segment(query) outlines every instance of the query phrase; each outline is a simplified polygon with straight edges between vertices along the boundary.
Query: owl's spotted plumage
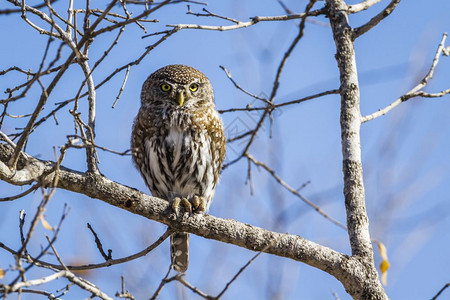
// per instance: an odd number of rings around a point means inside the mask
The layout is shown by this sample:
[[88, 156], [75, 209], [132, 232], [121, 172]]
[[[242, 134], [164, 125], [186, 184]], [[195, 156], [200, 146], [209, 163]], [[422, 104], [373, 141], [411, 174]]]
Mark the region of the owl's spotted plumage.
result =
[[[135, 120], [133, 130], [131, 143], [133, 160], [154, 196], [171, 201], [175, 210], [180, 204], [196, 212], [205, 211], [209, 206], [213, 197], [225, 153], [225, 138], [221, 120], [215, 109], [213, 92], [212, 87], [207, 77], [196, 69], [182, 65], [169, 65], [158, 70], [149, 76], [143, 86], [141, 94], [141, 107]], [[171, 238], [171, 256], [174, 269], [180, 272], [186, 271], [188, 264], [188, 233], [174, 233]]]

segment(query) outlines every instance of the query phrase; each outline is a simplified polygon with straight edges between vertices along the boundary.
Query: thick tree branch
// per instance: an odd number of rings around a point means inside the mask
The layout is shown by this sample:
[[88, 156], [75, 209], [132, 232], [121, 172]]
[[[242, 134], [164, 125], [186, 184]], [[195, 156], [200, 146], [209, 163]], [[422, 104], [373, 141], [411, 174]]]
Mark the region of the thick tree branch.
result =
[[336, 57], [341, 75], [341, 131], [345, 186], [344, 191], [346, 201], [348, 221], [347, 222], [352, 250], [352, 254], [365, 257], [371, 256], [372, 250], [368, 227], [368, 220], [365, 207], [364, 190], [362, 174], [360, 136], [359, 84], [357, 76], [356, 64], [353, 43], [351, 39], [351, 31], [345, 11], [345, 2], [340, 0], [329, 0], [330, 8], [330, 21], [332, 25], [337, 51]]
[[355, 299], [388, 299], [379, 281], [373, 258], [373, 250], [369, 230], [369, 222], [366, 209], [361, 157], [360, 132], [361, 119], [360, 110], [360, 97], [354, 46], [353, 41], [353, 31], [348, 22], [347, 5], [343, 0], [326, 0], [329, 8], [329, 17], [336, 46], [336, 58], [340, 73], [341, 113], [340, 117], [343, 161], [344, 191], [348, 231], [353, 257], [360, 259], [364, 266], [360, 274], [359, 282], [343, 282], [348, 293]]
[[[167, 225], [174, 230], [189, 232], [209, 239], [213, 239], [232, 244], [254, 251], [259, 251], [285, 257], [311, 265], [327, 272], [342, 282], [346, 279], [356, 277], [356, 271], [361, 268], [360, 262], [356, 259], [305, 239], [299, 236], [274, 232], [230, 219], [223, 219], [208, 215], [196, 215], [189, 217], [187, 213], [175, 220], [170, 218], [171, 212], [167, 201], [147, 195], [137, 190], [112, 181], [100, 175], [92, 173], [83, 173], [61, 167], [59, 173], [58, 187], [104, 201], [109, 204]], [[2, 171], [10, 171], [5, 163], [13, 151], [12, 147], [5, 144], [0, 144], [0, 179], [14, 185], [22, 185], [34, 182], [49, 182], [54, 175], [55, 163], [47, 161], [43, 161], [30, 157], [27, 161], [21, 157], [18, 164], [19, 170], [23, 175], [18, 178]], [[30, 167], [32, 170], [24, 171]]]

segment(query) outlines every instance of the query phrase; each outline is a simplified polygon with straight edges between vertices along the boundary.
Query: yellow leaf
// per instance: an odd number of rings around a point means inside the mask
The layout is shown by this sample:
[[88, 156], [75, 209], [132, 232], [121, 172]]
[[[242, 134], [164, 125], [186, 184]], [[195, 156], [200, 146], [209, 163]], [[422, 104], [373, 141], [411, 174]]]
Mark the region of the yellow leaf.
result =
[[388, 261], [387, 260], [383, 260], [380, 264], [380, 271], [383, 273], [385, 273], [388, 269], [390, 266]]
[[0, 278], [1, 280], [4, 276], [5, 275], [5, 271], [1, 268], [0, 269]]
[[40, 220], [44, 228], [48, 230], [53, 230], [53, 227], [51, 226], [50, 225], [45, 219], [43, 215], [41, 215]]
[[381, 280], [384, 286], [388, 285], [387, 284], [387, 271], [383, 273], [382, 272], [381, 279]]
[[388, 270], [390, 266], [387, 255], [387, 251], [386, 248], [382, 242], [377, 241], [377, 243], [381, 258], [382, 258], [382, 263], [381, 261], [380, 266], [381, 278], [383, 285], [387, 285], [387, 270]]

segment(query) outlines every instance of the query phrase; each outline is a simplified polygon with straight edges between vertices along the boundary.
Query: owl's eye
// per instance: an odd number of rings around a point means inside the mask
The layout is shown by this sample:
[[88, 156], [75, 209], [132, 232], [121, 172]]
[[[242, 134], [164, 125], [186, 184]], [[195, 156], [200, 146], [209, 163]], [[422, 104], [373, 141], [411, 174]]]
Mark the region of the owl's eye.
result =
[[190, 85], [189, 88], [192, 92], [196, 92], [197, 91], [199, 86], [197, 85], [199, 84], [194, 83]]
[[170, 91], [172, 87], [168, 84], [161, 84], [160, 87], [161, 90], [165, 92], [166, 92]]

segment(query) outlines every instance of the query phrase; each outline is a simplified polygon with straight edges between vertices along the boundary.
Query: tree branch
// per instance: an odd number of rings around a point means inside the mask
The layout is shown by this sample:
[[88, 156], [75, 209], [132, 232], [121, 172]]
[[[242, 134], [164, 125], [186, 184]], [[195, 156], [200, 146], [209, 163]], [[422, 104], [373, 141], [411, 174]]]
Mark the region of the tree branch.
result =
[[[233, 20], [234, 25], [222, 26], [203, 25], [195, 24], [170, 24], [166, 26], [170, 27], [175, 28], [179, 30], [184, 29], [198, 29], [202, 30], [225, 31], [234, 30], [248, 27], [256, 24], [260, 22], [275, 21], [284, 21], [288, 20], [301, 19], [310, 16], [316, 16], [321, 15], [325, 13], [325, 8], [315, 10], [297, 14], [284, 15], [278, 16], [257, 16], [250, 18], [250, 21], [244, 22]], [[214, 17], [216, 16], [213, 14], [204, 16], [209, 16]]]
[[357, 4], [352, 5], [348, 5], [348, 12], [349, 14], [354, 13], [365, 10], [376, 4], [380, 2], [382, 0], [366, 0]]
[[392, 0], [388, 6], [374, 17], [368, 22], [365, 24], [353, 30], [353, 39], [355, 39], [361, 35], [365, 33], [374, 27], [385, 18], [391, 14], [396, 7], [400, 2], [402, 0]]
[[435, 300], [439, 298], [438, 297], [444, 292], [445, 288], [446, 290], [449, 286], [450, 288], [450, 283], [448, 283], [444, 285], [438, 292], [431, 300]]
[[430, 68], [428, 72], [419, 84], [418, 84], [405, 94], [384, 108], [377, 111], [369, 115], [367, 115], [361, 118], [361, 124], [366, 122], [377, 118], [388, 113], [390, 111], [402, 103], [412, 98], [418, 97], [431, 98], [443, 97], [445, 95], [450, 94], [450, 89], [444, 90], [440, 92], [436, 93], [428, 93], [421, 91], [428, 83], [432, 78], [434, 74], [435, 69], [439, 61], [442, 52], [445, 56], [445, 43], [447, 35], [448, 34], [444, 33], [435, 55], [432, 63]]
[[373, 253], [369, 230], [369, 222], [365, 205], [365, 197], [361, 156], [360, 133], [361, 118], [360, 111], [360, 97], [355, 54], [353, 42], [352, 29], [348, 24], [347, 5], [344, 0], [326, 0], [329, 8], [329, 17], [336, 46], [336, 59], [340, 72], [341, 113], [340, 117], [343, 161], [344, 189], [345, 203], [347, 218], [347, 226], [353, 257], [360, 259], [364, 266], [360, 273], [359, 282], [343, 282], [348, 293], [355, 299], [367, 299], [368, 295], [373, 299], [387, 299], [385, 292], [378, 279], [378, 275], [374, 264]]
[[[326, 271], [341, 281], [348, 277], [353, 278], [355, 271], [361, 267], [359, 261], [324, 246], [320, 245], [296, 235], [278, 233], [230, 219], [223, 219], [208, 215], [195, 215], [190, 217], [186, 214], [180, 216], [175, 220], [170, 218], [171, 212], [168, 201], [147, 195], [137, 190], [112, 181], [100, 175], [92, 173], [83, 173], [62, 167], [60, 167], [57, 187], [104, 201], [109, 204], [167, 225], [174, 230], [188, 232], [207, 238], [228, 243], [254, 251], [259, 251], [296, 260]], [[28, 177], [22, 176], [21, 178], [11, 177], [2, 172], [6, 166], [5, 162], [12, 153], [12, 147], [0, 143], [0, 179], [14, 185], [22, 185], [39, 180], [47, 182], [54, 176], [54, 163], [49, 161], [42, 161], [32, 157], [27, 160], [20, 158], [18, 166], [22, 167], [23, 174], [32, 174]], [[32, 165], [34, 171], [24, 171]]]

